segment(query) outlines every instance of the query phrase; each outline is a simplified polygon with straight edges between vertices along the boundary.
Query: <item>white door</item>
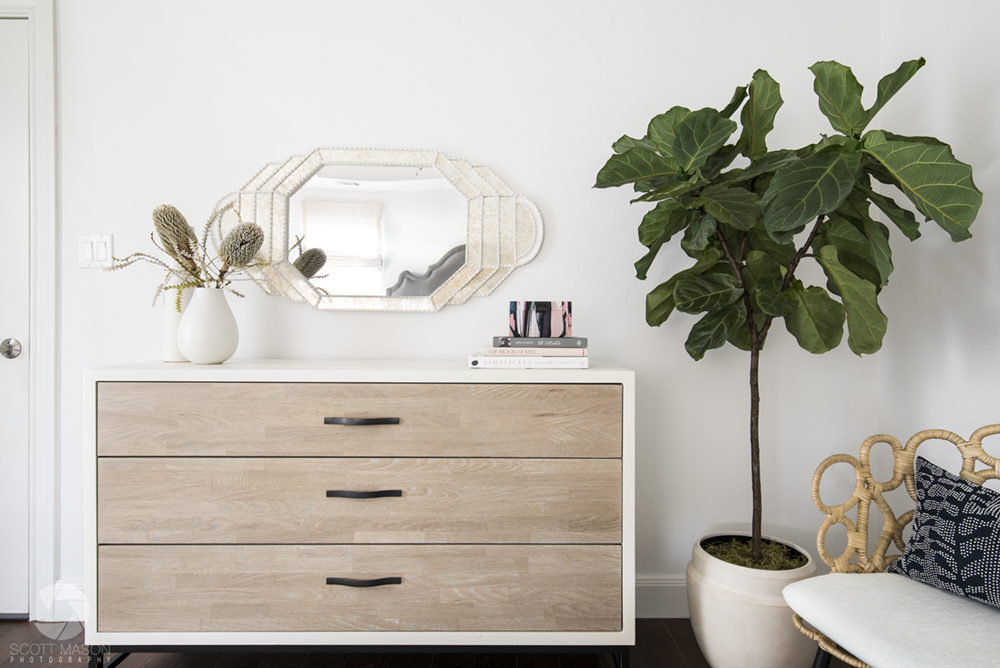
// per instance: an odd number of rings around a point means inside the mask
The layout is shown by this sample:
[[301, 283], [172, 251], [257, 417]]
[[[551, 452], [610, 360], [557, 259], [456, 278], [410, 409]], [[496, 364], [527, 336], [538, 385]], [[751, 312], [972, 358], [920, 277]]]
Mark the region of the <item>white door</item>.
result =
[[[27, 19], [0, 19], [0, 230], [4, 236], [0, 248], [0, 341], [16, 339], [22, 347], [21, 353], [12, 359], [0, 356], [0, 617], [27, 614], [29, 603], [28, 569], [29, 565], [29, 364], [29, 172], [29, 23]], [[0, 343], [1, 356], [7, 347]]]

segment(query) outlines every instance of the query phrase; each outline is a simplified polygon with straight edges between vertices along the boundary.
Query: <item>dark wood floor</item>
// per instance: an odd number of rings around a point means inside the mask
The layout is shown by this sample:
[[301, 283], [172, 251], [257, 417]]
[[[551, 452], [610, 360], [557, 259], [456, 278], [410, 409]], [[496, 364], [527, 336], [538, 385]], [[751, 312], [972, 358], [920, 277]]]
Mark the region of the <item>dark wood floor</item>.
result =
[[[584, 654], [430, 654], [404, 654], [210, 653], [185, 654], [164, 653], [160, 654], [132, 654], [122, 662], [121, 668], [613, 668], [610, 656]], [[688, 619], [638, 619], [635, 644], [630, 654], [632, 668], [710, 668], [699, 649]], [[48, 638], [30, 621], [0, 621], [0, 668], [14, 667], [35, 668], [86, 665], [87, 652], [81, 635], [60, 641]], [[846, 668], [846, 664], [833, 660], [830, 668]]]

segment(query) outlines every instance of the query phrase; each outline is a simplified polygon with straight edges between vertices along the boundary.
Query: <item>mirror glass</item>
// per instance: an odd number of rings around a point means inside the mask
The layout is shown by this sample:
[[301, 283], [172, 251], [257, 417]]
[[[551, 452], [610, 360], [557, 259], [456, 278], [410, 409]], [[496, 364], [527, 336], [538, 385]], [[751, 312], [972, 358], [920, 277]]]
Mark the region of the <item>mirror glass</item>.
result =
[[[258, 258], [264, 264], [249, 272], [264, 291], [328, 310], [436, 311], [446, 304], [461, 304], [470, 297], [488, 295], [513, 269], [533, 259], [540, 249], [543, 233], [541, 213], [531, 200], [514, 192], [488, 168], [447, 157], [436, 151], [357, 149], [317, 149], [307, 155], [264, 166], [219, 212], [219, 237], [242, 220], [259, 224], [266, 237]], [[316, 266], [317, 248], [327, 257]]]
[[[312, 285], [332, 295], [378, 296], [398, 294], [408, 282], [409, 277], [423, 275], [448, 253], [466, 242], [467, 199], [434, 168], [424, 167], [331, 165], [322, 168], [289, 199], [289, 236], [293, 243], [301, 238], [301, 247], [292, 251], [290, 259], [294, 262], [300, 251], [315, 248], [325, 251], [326, 262], [310, 280]], [[458, 269], [460, 264], [451, 263], [449, 275], [438, 275], [441, 281]]]

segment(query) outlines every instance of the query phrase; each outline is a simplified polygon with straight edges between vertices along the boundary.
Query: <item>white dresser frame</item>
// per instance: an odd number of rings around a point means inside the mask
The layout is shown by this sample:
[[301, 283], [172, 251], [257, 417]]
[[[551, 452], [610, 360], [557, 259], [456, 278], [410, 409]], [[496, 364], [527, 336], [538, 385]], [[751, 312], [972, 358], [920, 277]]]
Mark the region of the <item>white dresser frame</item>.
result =
[[104, 381], [167, 382], [432, 383], [621, 384], [623, 391], [622, 467], [622, 629], [615, 632], [495, 632], [400, 632], [396, 631], [320, 632], [212, 632], [104, 633], [86, 626], [86, 644], [101, 655], [91, 665], [104, 665], [104, 651], [202, 651], [211, 648], [235, 651], [240, 648], [262, 651], [262, 647], [346, 651], [350, 648], [425, 649], [437, 647], [461, 647], [465, 651], [487, 651], [508, 648], [584, 648], [590, 651], [620, 652], [635, 641], [635, 536], [634, 532], [635, 406], [634, 372], [594, 361], [589, 369], [470, 369], [460, 361], [390, 361], [256, 360], [203, 366], [184, 363], [146, 363], [102, 368], [84, 371], [84, 431], [89, 454], [86, 458], [85, 583], [90, 615], [96, 618], [97, 567], [97, 383]]

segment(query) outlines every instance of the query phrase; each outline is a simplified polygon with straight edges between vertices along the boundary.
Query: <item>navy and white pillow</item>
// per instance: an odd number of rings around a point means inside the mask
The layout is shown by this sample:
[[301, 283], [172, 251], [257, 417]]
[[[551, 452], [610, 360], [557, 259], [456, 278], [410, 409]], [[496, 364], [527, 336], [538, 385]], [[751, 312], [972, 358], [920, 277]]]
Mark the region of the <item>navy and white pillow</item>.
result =
[[891, 564], [887, 570], [1000, 608], [1000, 493], [960, 478], [918, 456], [915, 463], [915, 478], [917, 498], [912, 531], [903, 556]]

